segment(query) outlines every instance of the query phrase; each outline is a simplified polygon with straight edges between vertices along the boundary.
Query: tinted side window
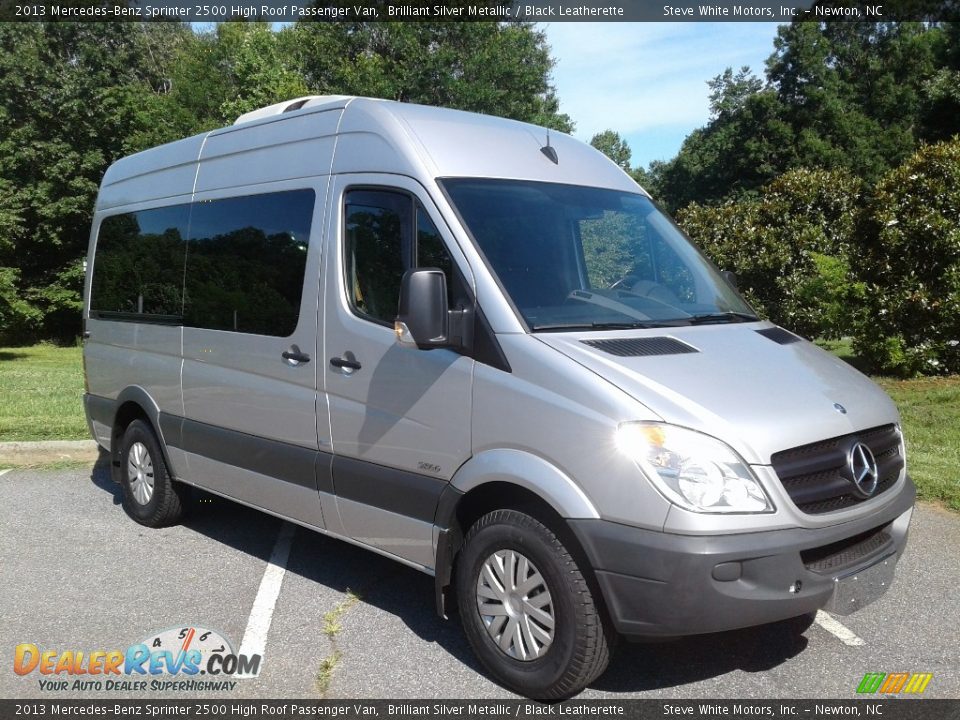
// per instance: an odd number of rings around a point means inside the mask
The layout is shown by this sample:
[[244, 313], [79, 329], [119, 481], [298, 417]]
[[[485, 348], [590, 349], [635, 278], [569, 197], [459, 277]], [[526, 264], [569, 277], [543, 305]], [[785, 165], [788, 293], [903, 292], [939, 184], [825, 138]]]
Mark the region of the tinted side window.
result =
[[456, 268], [439, 232], [422, 205], [410, 195], [398, 191], [354, 190], [347, 194], [345, 204], [345, 264], [346, 286], [351, 305], [357, 313], [377, 322], [392, 326], [397, 313], [402, 275], [412, 267], [435, 267], [444, 271], [447, 279], [448, 305], [453, 308], [456, 303], [468, 304], [466, 284]]
[[194, 203], [188, 248], [183, 320], [187, 326], [274, 336], [287, 336], [293, 333], [298, 322], [315, 197], [313, 189], [282, 192]]
[[178, 324], [182, 321], [182, 292], [185, 246], [190, 206], [186, 204], [121, 214], [104, 218], [99, 230], [93, 269], [90, 306], [92, 315], [99, 318]]
[[358, 313], [380, 323], [392, 325], [396, 317], [402, 276], [410, 266], [413, 227], [411, 198], [405, 194], [380, 191], [358, 190], [347, 193], [345, 207], [345, 262], [346, 286], [350, 303]]
[[454, 267], [452, 259], [444, 244], [441, 236], [435, 225], [421, 205], [417, 202], [417, 267], [433, 267], [441, 269], [446, 277], [448, 307], [452, 307], [455, 292], [458, 288], [455, 279]]

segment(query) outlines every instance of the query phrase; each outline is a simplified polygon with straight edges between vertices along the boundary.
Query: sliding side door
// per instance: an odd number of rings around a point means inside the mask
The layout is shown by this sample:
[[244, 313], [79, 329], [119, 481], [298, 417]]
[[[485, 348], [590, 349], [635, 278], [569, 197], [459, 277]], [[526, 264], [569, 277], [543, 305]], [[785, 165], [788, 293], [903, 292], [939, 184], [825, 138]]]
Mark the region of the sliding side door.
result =
[[320, 402], [324, 431], [318, 436], [317, 370], [321, 363], [317, 345], [321, 236], [327, 177], [197, 193], [192, 209], [185, 278], [182, 385], [184, 407], [181, 443], [187, 458], [189, 480], [200, 486], [318, 527], [324, 527], [316, 478], [329, 479], [329, 442], [320, 442], [326, 435], [326, 407]]

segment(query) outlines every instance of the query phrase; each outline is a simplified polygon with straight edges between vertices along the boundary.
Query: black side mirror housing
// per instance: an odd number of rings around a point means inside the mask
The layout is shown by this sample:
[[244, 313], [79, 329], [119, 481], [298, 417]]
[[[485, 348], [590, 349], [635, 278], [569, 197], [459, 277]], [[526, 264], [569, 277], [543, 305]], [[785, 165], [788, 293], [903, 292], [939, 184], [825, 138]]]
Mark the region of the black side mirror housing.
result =
[[738, 279], [736, 273], [728, 270], [721, 271], [722, 276], [734, 289], [738, 289]]
[[430, 349], [450, 346], [448, 307], [446, 278], [442, 270], [435, 268], [418, 268], [405, 271], [401, 283], [398, 314], [394, 325], [398, 343], [423, 349]]

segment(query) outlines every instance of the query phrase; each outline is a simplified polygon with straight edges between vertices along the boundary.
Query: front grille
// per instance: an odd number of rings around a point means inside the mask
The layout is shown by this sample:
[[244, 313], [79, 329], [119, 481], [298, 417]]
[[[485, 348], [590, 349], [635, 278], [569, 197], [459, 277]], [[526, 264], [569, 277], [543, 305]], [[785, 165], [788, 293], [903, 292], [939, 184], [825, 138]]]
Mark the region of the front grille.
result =
[[774, 454], [771, 460], [774, 469], [791, 499], [800, 510], [808, 514], [821, 514], [852, 507], [866, 500], [857, 491], [847, 466], [850, 449], [858, 442], [864, 443], [873, 453], [878, 469], [878, 484], [871, 498], [883, 493], [895, 484], [904, 466], [900, 431], [893, 425], [887, 425], [802, 446]]
[[892, 538], [884, 528], [877, 528], [867, 532], [824, 546], [807, 550], [801, 552], [801, 559], [807, 569], [817, 573], [832, 573], [856, 566], [871, 556], [878, 556], [887, 552], [892, 546]]

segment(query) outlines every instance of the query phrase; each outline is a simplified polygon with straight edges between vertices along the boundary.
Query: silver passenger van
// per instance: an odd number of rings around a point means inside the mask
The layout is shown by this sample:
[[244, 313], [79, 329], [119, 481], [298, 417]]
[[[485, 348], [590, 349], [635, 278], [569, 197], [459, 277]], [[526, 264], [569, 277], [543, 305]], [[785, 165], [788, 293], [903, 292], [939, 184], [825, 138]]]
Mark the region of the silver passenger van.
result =
[[536, 698], [557, 699], [577, 693], [605, 670], [614, 639], [684, 636], [762, 624], [816, 612], [851, 613], [885, 592], [904, 547], [914, 501], [897, 408], [872, 381], [802, 338], [761, 319], [637, 184], [602, 154], [564, 134], [506, 119], [373, 99], [329, 96], [301, 98], [243, 115], [234, 125], [124, 158], [109, 168], [100, 187], [91, 234], [85, 295], [85, 405], [92, 435], [109, 454], [127, 514], [154, 528], [178, 521], [185, 503], [185, 488], [192, 485], [372, 550], [434, 576], [438, 612], [445, 617], [456, 604], [468, 640], [490, 674], [505, 687]]

